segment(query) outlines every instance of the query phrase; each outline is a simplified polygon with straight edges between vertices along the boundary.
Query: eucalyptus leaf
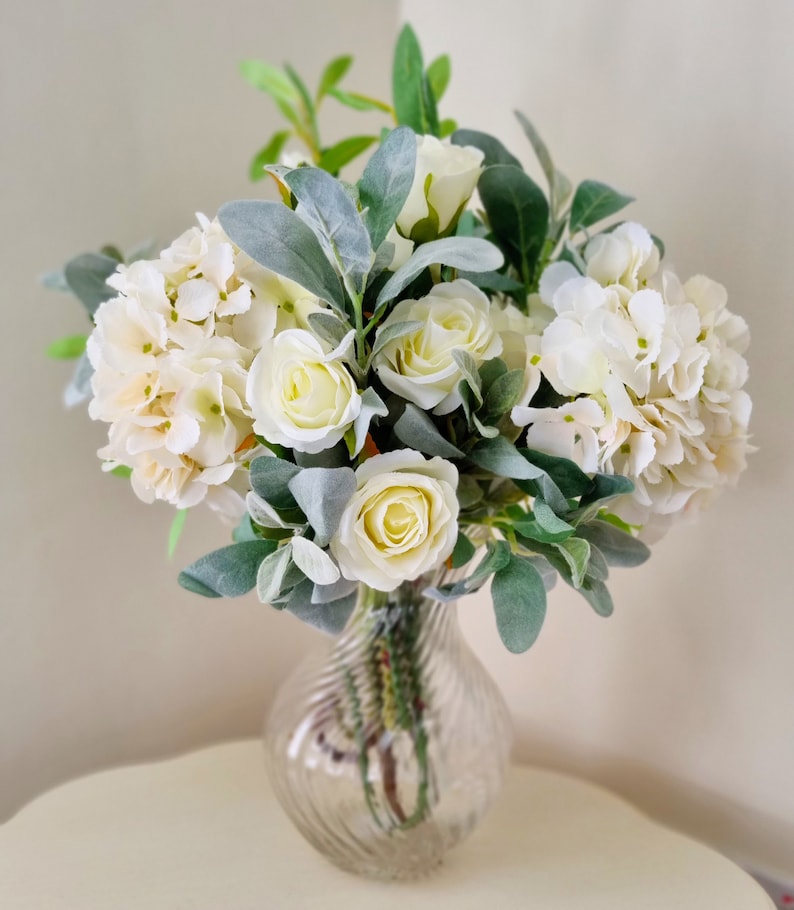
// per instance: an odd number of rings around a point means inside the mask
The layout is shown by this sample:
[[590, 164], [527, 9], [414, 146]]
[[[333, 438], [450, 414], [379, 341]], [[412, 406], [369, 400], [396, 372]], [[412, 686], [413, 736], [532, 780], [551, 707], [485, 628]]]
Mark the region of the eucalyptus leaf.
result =
[[511, 410], [518, 400], [524, 385], [524, 370], [516, 369], [504, 373], [494, 380], [484, 397], [484, 408], [486, 413], [498, 417]]
[[405, 404], [405, 409], [394, 425], [394, 432], [398, 439], [408, 447], [427, 455], [450, 459], [463, 457], [463, 452], [443, 437], [427, 413], [410, 402]]
[[553, 534], [574, 534], [575, 528], [560, 518], [548, 504], [542, 499], [536, 498], [533, 504], [533, 511], [535, 519], [542, 528], [546, 531]]
[[241, 200], [222, 205], [218, 216], [222, 227], [231, 241], [258, 263], [282, 276], [294, 281], [344, 313], [345, 299], [338, 277], [325, 255], [322, 247], [311, 228], [293, 212], [281, 203], [261, 200]]
[[621, 567], [631, 567], [641, 565], [650, 557], [651, 551], [643, 542], [609, 523], [599, 520], [593, 520], [579, 526], [577, 535], [587, 540], [601, 552], [609, 565]]
[[484, 167], [500, 164], [514, 166], [522, 170], [521, 161], [507, 150], [500, 140], [486, 133], [469, 129], [458, 129], [451, 135], [451, 143], [458, 146], [473, 146], [484, 153]]
[[390, 132], [368, 162], [358, 184], [361, 204], [367, 211], [364, 217], [374, 250], [378, 249], [386, 237], [401, 211], [410, 191], [414, 178], [416, 158], [416, 137], [413, 131], [406, 127], [398, 127]]
[[319, 604], [324, 604], [329, 603], [347, 596], [358, 589], [358, 582], [341, 577], [335, 583], [327, 585], [321, 585], [315, 584], [312, 592], [311, 599], [312, 603]]
[[321, 169], [308, 167], [292, 170], [284, 176], [284, 180], [299, 201], [296, 213], [305, 220], [317, 237], [330, 262], [340, 270], [343, 276], [349, 278], [355, 293], [362, 294], [366, 284], [366, 278], [372, 262], [373, 252], [368, 233], [351, 198], [336, 179]]
[[373, 388], [368, 387], [361, 393], [361, 407], [358, 415], [355, 420], [353, 428], [354, 439], [353, 456], [358, 455], [364, 447], [372, 419], [377, 416], [382, 417], [388, 416], [388, 408]]
[[506, 163], [485, 168], [480, 178], [478, 188], [492, 230], [528, 288], [532, 282], [539, 257], [547, 236], [549, 219], [549, 205], [542, 191], [533, 180], [518, 167]]
[[39, 281], [42, 286], [48, 289], [70, 294], [71, 290], [66, 280], [63, 270], [61, 269], [47, 272], [39, 276]]
[[468, 385], [471, 390], [478, 405], [482, 405], [481, 382], [477, 364], [473, 356], [467, 350], [460, 348], [453, 348], [451, 352], [453, 359], [458, 367], [464, 380]]
[[315, 603], [312, 599], [314, 587], [310, 580], [306, 579], [297, 584], [292, 590], [286, 604], [286, 609], [300, 620], [329, 635], [337, 635], [343, 631], [355, 606], [357, 596], [355, 592], [334, 601], [323, 603]]
[[63, 400], [66, 407], [71, 408], [88, 400], [92, 394], [91, 381], [94, 370], [87, 356], [84, 352], [76, 363], [71, 379], [64, 392]]
[[424, 85], [425, 81], [423, 60], [420, 46], [415, 33], [409, 24], [405, 24], [399, 35], [395, 49], [392, 77], [393, 103], [397, 124], [410, 127], [418, 134], [430, 133]]
[[463, 532], [459, 531], [456, 543], [451, 556], [451, 562], [452, 568], [459, 568], [467, 564], [474, 556], [476, 552], [475, 546]]
[[255, 531], [249, 514], [245, 514], [241, 519], [239, 523], [232, 532], [232, 539], [237, 543], [256, 540], [260, 538]]
[[376, 309], [387, 302], [396, 298], [402, 290], [432, 264], [440, 264], [476, 272], [490, 271], [500, 268], [504, 261], [501, 251], [495, 246], [482, 238], [466, 237], [449, 237], [424, 243], [416, 249], [408, 261], [400, 268], [394, 274], [381, 290], [376, 301]]
[[605, 582], [608, 578], [609, 572], [609, 565], [602, 551], [594, 544], [590, 541], [590, 555], [586, 577], [585, 584], [595, 581]]
[[437, 588], [429, 588], [424, 594], [444, 602], [452, 602], [460, 597], [479, 589], [490, 576], [508, 564], [511, 554], [510, 547], [507, 542], [500, 540], [489, 540], [486, 545], [486, 553], [472, 575], [458, 582], [444, 584]]
[[458, 277], [468, 280], [477, 287], [483, 290], [510, 294], [524, 290], [524, 285], [512, 278], [499, 272], [494, 271], [484, 272], [479, 272], [458, 271]]
[[327, 546], [336, 531], [343, 512], [346, 506], [356, 489], [355, 471], [348, 467], [328, 468], [316, 467], [304, 469], [289, 481], [289, 489], [306, 516], [315, 533], [315, 543], [321, 547]]
[[460, 474], [458, 482], [457, 493], [458, 502], [461, 510], [470, 509], [482, 501], [484, 495], [482, 488], [476, 479], [466, 474]]
[[604, 582], [594, 580], [586, 582], [586, 585], [578, 589], [579, 593], [584, 597], [598, 615], [604, 617], [608, 617], [613, 613], [614, 607], [612, 598], [609, 591]]
[[290, 130], [282, 130], [274, 134], [265, 146], [258, 151], [252, 160], [249, 169], [249, 176], [252, 181], [257, 181], [264, 178], [267, 173], [265, 169], [266, 165], [271, 165], [278, 161], [280, 155], [287, 141], [292, 134]]
[[538, 569], [528, 560], [511, 554], [507, 564], [495, 572], [491, 587], [491, 591], [498, 632], [507, 649], [513, 653], [522, 653], [529, 649], [538, 637], [545, 618], [547, 601], [544, 581]]
[[367, 135], [359, 135], [344, 139], [333, 145], [322, 150], [317, 166], [322, 169], [332, 174], [336, 174], [343, 167], [364, 152], [377, 140], [377, 136]]
[[314, 585], [331, 585], [339, 581], [341, 575], [339, 569], [329, 555], [315, 542], [305, 537], [297, 535], [291, 539], [292, 557], [295, 564]]
[[308, 322], [311, 329], [318, 337], [327, 342], [335, 348], [342, 342], [350, 331], [350, 325], [342, 321], [336, 316], [328, 312], [313, 312], [308, 315]]
[[580, 183], [575, 192], [571, 208], [570, 219], [571, 232], [588, 227], [620, 211], [635, 199], [634, 197], [623, 194], [602, 183], [591, 180], [585, 180]]
[[567, 563], [570, 573], [570, 584], [577, 589], [582, 587], [587, 571], [590, 554], [589, 542], [578, 537], [571, 537], [560, 543], [554, 545], [557, 551]]
[[372, 349], [371, 358], [373, 359], [382, 351], [384, 347], [390, 343], [408, 335], [416, 333], [424, 327], [425, 323], [420, 321], [410, 320], [381, 326], [377, 332], [375, 342]]
[[593, 488], [593, 482], [588, 475], [584, 473], [576, 463], [569, 459], [559, 456], [555, 456], [529, 449], [523, 448], [519, 451], [529, 461], [547, 473], [552, 479], [566, 498], [575, 498], [584, 494]]
[[288, 487], [289, 482], [302, 470], [297, 466], [285, 460], [270, 456], [261, 456], [256, 458], [250, 463], [249, 474], [249, 480], [253, 491], [268, 503], [275, 508], [285, 510], [295, 508], [297, 504], [295, 498]]
[[118, 293], [105, 282], [117, 269], [118, 263], [114, 258], [98, 253], [87, 253], [78, 256], [69, 261], [64, 268], [64, 277], [70, 289], [86, 308], [92, 317], [100, 304], [113, 297]]
[[354, 61], [352, 55], [344, 55], [335, 58], [328, 63], [324, 69], [322, 74], [316, 96], [317, 103], [328, 93], [330, 89], [336, 86], [346, 74]]
[[275, 542], [261, 539], [232, 544], [203, 556], [180, 573], [177, 579], [180, 585], [190, 591], [209, 597], [233, 597], [248, 593], [256, 584], [259, 567], [276, 548]]
[[469, 459], [479, 466], [500, 477], [522, 480], [533, 480], [544, 476], [544, 472], [524, 458], [516, 447], [504, 437], [500, 436], [492, 439], [484, 439], [479, 441], [468, 455]]

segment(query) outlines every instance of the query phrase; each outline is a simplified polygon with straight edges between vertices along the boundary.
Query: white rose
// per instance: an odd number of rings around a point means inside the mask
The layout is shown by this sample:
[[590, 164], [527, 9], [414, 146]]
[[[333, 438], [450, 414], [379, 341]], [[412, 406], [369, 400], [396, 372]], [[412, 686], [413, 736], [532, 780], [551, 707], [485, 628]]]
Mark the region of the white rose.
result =
[[493, 327], [490, 317], [491, 303], [484, 293], [466, 280], [460, 279], [453, 282], [436, 285], [427, 296], [418, 300], [405, 300], [398, 303], [379, 329], [378, 334], [394, 324], [412, 321], [422, 322], [422, 326], [414, 332], [387, 342], [374, 358], [374, 367], [381, 381], [391, 391], [427, 410], [433, 409], [436, 414], [448, 414], [462, 403], [457, 387], [463, 376], [452, 354], [454, 349], [460, 349], [470, 354], [478, 365], [499, 355], [502, 350], [502, 340]]
[[414, 179], [410, 192], [396, 223], [401, 235], [420, 242], [447, 235], [454, 227], [460, 214], [474, 191], [481, 172], [484, 155], [480, 150], [471, 146], [462, 147], [443, 142], [432, 136], [417, 136], [417, 157]]
[[356, 470], [357, 489], [346, 506], [330, 548], [344, 577], [354, 581], [360, 581], [377, 590], [392, 591], [405, 580], [412, 580], [441, 565], [453, 550], [457, 537], [458, 503], [456, 493], [458, 473], [454, 465], [438, 457], [426, 459], [418, 452], [406, 449], [373, 456]]
[[361, 397], [351, 375], [333, 352], [329, 354], [311, 332], [300, 329], [289, 329], [266, 341], [252, 363], [247, 384], [247, 400], [255, 419], [254, 430], [269, 441], [310, 453], [317, 453], [335, 445], [352, 426], [361, 409]]

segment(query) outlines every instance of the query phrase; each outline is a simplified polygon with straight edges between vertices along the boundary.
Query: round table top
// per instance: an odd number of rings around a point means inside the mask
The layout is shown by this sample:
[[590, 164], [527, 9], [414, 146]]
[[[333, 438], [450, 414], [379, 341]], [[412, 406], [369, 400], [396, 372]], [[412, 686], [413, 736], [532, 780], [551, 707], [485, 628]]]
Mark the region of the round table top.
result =
[[517, 767], [511, 769], [502, 798], [473, 835], [449, 854], [440, 870], [421, 882], [385, 884], [361, 880], [335, 869], [307, 845], [284, 817], [269, 788], [258, 741], [221, 745], [155, 764], [118, 768], [69, 783], [37, 799], [0, 829], [0, 906], [19, 910], [127, 910], [368, 910], [407, 906], [414, 910], [480, 910], [489, 903], [496, 910], [622, 910], [702, 910], [726, 906], [738, 910], [770, 910], [772, 901], [750, 877], [715, 851], [654, 823], [615, 795], [578, 779], [545, 770]]

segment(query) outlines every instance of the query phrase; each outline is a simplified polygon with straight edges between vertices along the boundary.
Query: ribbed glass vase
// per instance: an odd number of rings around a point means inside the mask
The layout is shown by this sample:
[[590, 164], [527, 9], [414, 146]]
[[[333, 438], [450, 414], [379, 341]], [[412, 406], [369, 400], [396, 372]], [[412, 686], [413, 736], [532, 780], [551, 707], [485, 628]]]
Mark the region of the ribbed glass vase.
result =
[[464, 641], [458, 626], [455, 604], [437, 602], [421, 592], [448, 579], [450, 574], [437, 573], [404, 583], [388, 594], [360, 586], [356, 608], [344, 632], [323, 655], [306, 659], [280, 688], [265, 727], [267, 764], [273, 788], [285, 810], [304, 837], [333, 863], [350, 872], [377, 879], [419, 878], [437, 866], [446, 852], [471, 831], [500, 792], [512, 740], [509, 714], [501, 693]]

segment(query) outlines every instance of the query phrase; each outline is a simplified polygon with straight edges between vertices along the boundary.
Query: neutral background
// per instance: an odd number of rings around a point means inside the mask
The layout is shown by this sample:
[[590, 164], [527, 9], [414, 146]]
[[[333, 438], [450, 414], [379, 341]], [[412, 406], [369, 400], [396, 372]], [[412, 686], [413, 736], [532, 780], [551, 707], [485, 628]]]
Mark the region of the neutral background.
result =
[[[642, 569], [614, 574], [615, 616], [601, 621], [572, 592], [554, 592], [545, 630], [531, 653], [514, 658], [499, 645], [486, 597], [462, 602], [459, 609], [468, 635], [508, 696], [516, 720], [518, 758], [568, 769], [608, 784], [665, 820], [710, 840], [738, 858], [794, 879], [794, 600], [789, 579], [793, 539], [786, 520], [794, 505], [791, 254], [794, 201], [794, 6], [786, 0], [703, 2], [632, 0], [490, 1], [429, 0], [266, 3], [231, 0], [223, 5], [176, 0], [130, 4], [77, 0], [26, 6], [0, 0], [1, 243], [5, 328], [2, 359], [0, 646], [0, 818], [56, 782], [108, 765], [161, 755], [217, 740], [255, 733], [275, 685], [317, 636], [250, 598], [207, 602], [176, 587], [177, 568], [228, 539], [211, 515], [193, 513], [173, 564], [164, 557], [171, 510], [139, 503], [122, 481], [101, 474], [94, 453], [105, 433], [83, 414], [63, 411], [59, 395], [70, 370], [41, 355], [50, 340], [85, 328], [78, 304], [36, 288], [36, 275], [109, 240], [127, 247], [148, 236], [167, 242], [191, 224], [194, 210], [213, 213], [221, 202], [261, 192], [247, 183], [247, 161], [278, 123], [272, 104], [241, 81], [235, 63], [246, 56], [292, 62], [314, 82], [327, 58], [342, 52], [356, 53], [348, 87], [388, 97], [390, 52], [401, 16], [413, 21], [428, 57], [451, 50], [455, 75], [441, 113], [500, 136], [529, 166], [532, 157], [510, 113], [517, 106], [531, 116], [571, 179], [599, 178], [639, 198], [629, 213], [666, 241], [669, 261], [683, 277], [702, 271], [728, 285], [732, 307], [750, 320], [754, 442], [760, 447], [738, 490], [728, 494], [697, 524], [675, 530]], [[338, 107], [325, 120], [328, 139], [381, 123]]]

